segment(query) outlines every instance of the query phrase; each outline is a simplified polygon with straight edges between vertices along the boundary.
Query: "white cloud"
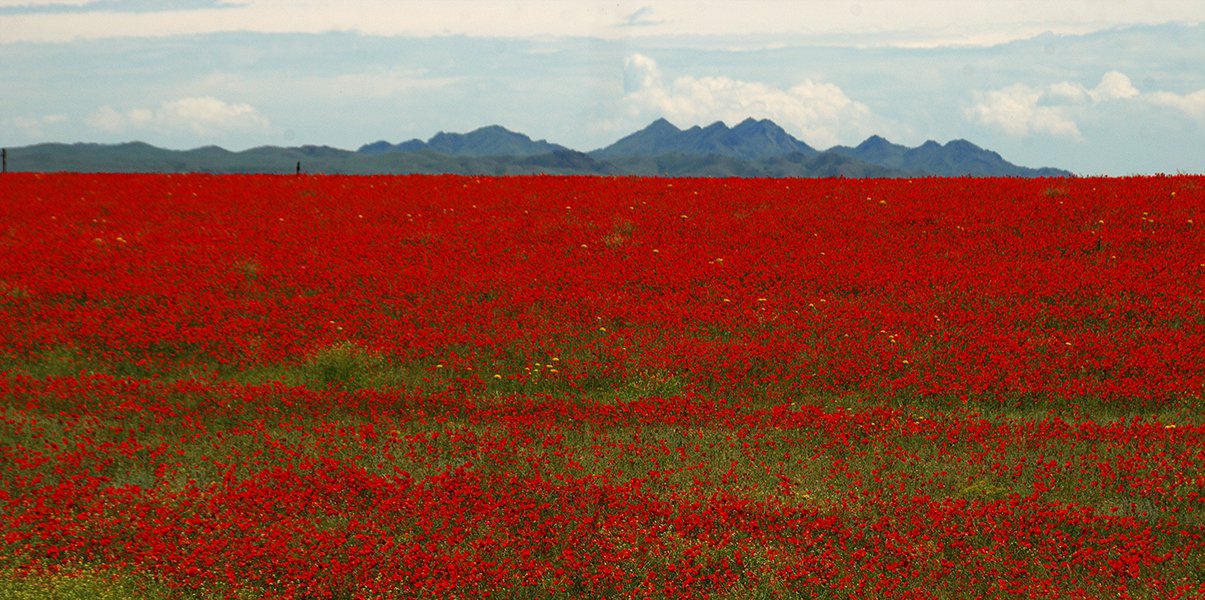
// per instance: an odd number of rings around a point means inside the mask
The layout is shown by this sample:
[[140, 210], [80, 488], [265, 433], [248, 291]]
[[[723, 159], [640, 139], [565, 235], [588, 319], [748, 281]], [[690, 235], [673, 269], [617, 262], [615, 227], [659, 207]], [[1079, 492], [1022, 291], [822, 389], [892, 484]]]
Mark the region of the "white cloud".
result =
[[1140, 95], [1128, 77], [1118, 71], [1109, 71], [1103, 75], [1101, 81], [1094, 89], [1088, 92], [1089, 97], [1094, 101], [1100, 101], [1130, 98]]
[[93, 3], [97, 0], [0, 0], [0, 8], [27, 8], [51, 6], [82, 6]]
[[1141, 94], [1126, 75], [1117, 71], [1109, 71], [1104, 74], [1097, 85], [1090, 89], [1079, 83], [1063, 81], [1041, 88], [1018, 83], [1001, 89], [973, 93], [974, 105], [966, 109], [964, 114], [969, 120], [998, 129], [1009, 135], [1021, 137], [1033, 134], [1044, 134], [1075, 139], [1083, 138], [1076, 119], [1102, 103], [1138, 98]]
[[212, 97], [190, 97], [163, 103], [155, 114], [148, 111], [142, 123], [157, 121], [171, 128], [186, 128], [199, 135], [208, 135], [218, 132], [230, 130], [267, 130], [268, 121], [258, 114], [254, 108], [247, 104], [230, 104]]
[[121, 133], [127, 129], [128, 123], [126, 116], [122, 113], [110, 106], [104, 106], [98, 109], [85, 119], [88, 125], [96, 129], [112, 133]]
[[[1070, 82], [1063, 81], [1050, 85], [1046, 91], [1047, 96], [1065, 103], [1076, 103], [1083, 102], [1089, 99], [1088, 93], [1085, 87], [1079, 84]], [[1030, 88], [1037, 96], [1036, 100], [1041, 98], [1042, 91]]]
[[1074, 34], [1139, 23], [1196, 23], [1205, 20], [1205, 3], [1176, 0], [1149, 0], [1142, 2], [1110, 2], [1106, 9], [1099, 0], [1060, 0], [1055, 10], [1049, 0], [962, 0], [954, 11], [950, 0], [868, 0], [850, 3], [821, 0], [747, 0], [737, 3], [672, 0], [619, 0], [611, 3], [592, 0], [476, 0], [472, 2], [437, 0], [226, 0], [209, 7], [162, 1], [160, 10], [115, 13], [81, 0], [0, 0], [0, 8], [69, 5], [82, 7], [74, 11], [34, 11], [30, 14], [0, 15], [0, 43], [20, 41], [58, 41], [83, 38], [211, 33], [222, 31], [295, 32], [356, 31], [369, 34], [422, 36], [445, 35], [520, 37], [547, 36], [583, 36], [616, 39], [659, 36], [780, 36], [787, 40], [824, 39], [840, 45], [897, 45], [906, 46], [987, 45], [1025, 38], [1047, 31], [1059, 34]]
[[92, 11], [109, 12], [116, 11], [159, 12], [177, 10], [184, 7], [223, 7], [231, 5], [244, 5], [253, 0], [0, 0], [0, 9], [16, 12], [30, 13], [49, 12], [54, 13]]
[[1205, 88], [1188, 94], [1179, 94], [1163, 91], [1150, 93], [1146, 96], [1149, 101], [1157, 105], [1174, 108], [1195, 119], [1205, 121]]
[[[1066, 108], [1061, 106], [1039, 106], [1044, 94], [1042, 90], [1022, 84], [1015, 84], [1002, 89], [974, 93], [976, 105], [966, 110], [966, 115], [971, 121], [997, 128], [1010, 135], [1023, 136], [1033, 133], [1043, 133], [1060, 137], [1081, 138], [1077, 124], [1070, 117]], [[1074, 90], [1063, 85], [1056, 93], [1056, 97], [1067, 98]]]
[[186, 133], [202, 137], [211, 137], [228, 133], [267, 132], [269, 128], [269, 121], [263, 117], [250, 104], [233, 104], [208, 96], [183, 98], [164, 102], [154, 109], [141, 107], [121, 110], [108, 106], [103, 106], [92, 113], [85, 121], [92, 127], [108, 133], [124, 133], [132, 131], [148, 131], [158, 133]]
[[769, 118], [788, 130], [794, 129], [808, 144], [822, 148], [857, 140], [873, 131], [876, 118], [865, 104], [852, 100], [837, 85], [807, 80], [785, 89], [758, 82], [745, 81], [719, 76], [680, 76], [667, 83], [655, 60], [642, 54], [632, 54], [625, 59], [624, 97], [623, 102], [631, 116], [660, 116], [680, 124], [707, 124], [718, 121], [734, 124], [746, 118]]
[[632, 94], [639, 93], [643, 90], [655, 90], [662, 87], [662, 75], [658, 66], [652, 58], [637, 53], [627, 56], [624, 61], [624, 94]]
[[65, 123], [68, 119], [66, 115], [60, 114], [54, 114], [35, 117], [15, 117], [12, 121], [13, 125], [29, 138], [41, 138], [45, 137], [46, 128]]

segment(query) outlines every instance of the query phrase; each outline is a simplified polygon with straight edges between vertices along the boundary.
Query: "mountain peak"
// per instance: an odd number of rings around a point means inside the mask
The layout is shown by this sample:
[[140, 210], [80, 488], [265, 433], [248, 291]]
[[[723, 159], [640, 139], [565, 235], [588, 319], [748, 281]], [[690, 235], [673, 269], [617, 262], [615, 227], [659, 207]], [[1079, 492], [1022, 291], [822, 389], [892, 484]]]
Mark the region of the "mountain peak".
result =
[[470, 134], [479, 133], [484, 133], [488, 134], [495, 133], [502, 133], [516, 135], [520, 135], [523, 137], [527, 137], [527, 136], [514, 132], [502, 126], [494, 124], [495, 125], [490, 125], [484, 126], [470, 132]]
[[963, 139], [952, 140], [944, 145], [929, 139], [919, 146], [912, 148], [893, 143], [878, 135], [872, 135], [855, 148], [839, 146], [827, 151], [907, 173], [935, 176], [1010, 176], [1071, 175], [1065, 171], [1032, 169], [1017, 166], [1004, 160], [999, 154], [984, 149]]
[[785, 130], [769, 119], [765, 119], [757, 120], [750, 117], [742, 121], [731, 129], [734, 132], [763, 133], [777, 135], [777, 134], [788, 135]]
[[859, 149], [866, 149], [892, 145], [888, 140], [876, 134], [869, 137], [856, 147]]
[[956, 139], [948, 142], [944, 147], [948, 149], [956, 149], [962, 151], [982, 151], [983, 149], [979, 146], [965, 139]]
[[830, 150], [839, 154], [852, 157], [875, 164], [886, 165], [892, 165], [892, 168], [898, 168], [902, 165], [900, 160], [907, 148], [892, 142], [876, 134], [869, 137], [854, 148], [842, 147], [837, 147]]
[[495, 156], [516, 156], [523, 157], [554, 153], [569, 150], [568, 148], [542, 140], [534, 141], [527, 135], [515, 132], [498, 125], [489, 125], [464, 134], [439, 131], [425, 143], [416, 139], [394, 145], [381, 141], [359, 147], [359, 152], [374, 154], [389, 152], [414, 152], [426, 150], [454, 156], [476, 157]]
[[681, 131], [680, 129], [665, 118], [662, 117], [655, 120], [648, 126], [643, 131], [670, 131], [677, 132]]
[[761, 119], [755, 119], [751, 117], [742, 121], [738, 126], [743, 125], [757, 125], [764, 128], [781, 129], [781, 128], [777, 123], [770, 119], [765, 118]]
[[757, 160], [785, 156], [798, 153], [808, 156], [817, 154], [813, 148], [791, 136], [779, 126], [768, 119], [758, 120], [747, 118], [732, 129], [720, 120], [703, 127], [695, 125], [685, 130], [679, 129], [661, 117], [647, 127], [618, 141], [610, 146], [594, 151], [592, 155], [603, 158], [625, 156], [651, 156], [663, 154], [678, 154], [690, 156], [714, 156], [729, 157], [747, 160]]
[[[425, 152], [465, 158], [523, 159], [556, 155], [539, 165], [559, 170], [586, 169], [587, 162], [592, 161], [622, 170], [627, 165], [642, 164], [640, 172], [656, 173], [684, 172], [680, 169], [649, 165], [691, 165], [686, 172], [695, 174], [732, 173], [739, 174], [766, 173], [767, 165], [778, 164], [772, 169], [794, 169], [807, 160], [815, 172], [832, 172], [889, 175], [978, 176], [1066, 176], [1072, 174], [1055, 169], [1029, 169], [1011, 164], [996, 153], [982, 148], [964, 139], [954, 139], [943, 145], [930, 139], [914, 149], [894, 143], [879, 135], [872, 135], [855, 147], [837, 146], [821, 153], [794, 137], [772, 120], [747, 117], [731, 128], [722, 121], [681, 129], [664, 117], [659, 117], [643, 128], [606, 147], [582, 155], [562, 146], [531, 138], [498, 125], [489, 125], [464, 134], [440, 132], [425, 143], [416, 139], [397, 144], [380, 141], [361, 146], [361, 154], [381, 154], [393, 152]], [[713, 164], [710, 171], [698, 165]], [[533, 168], [534, 162], [523, 168]]]

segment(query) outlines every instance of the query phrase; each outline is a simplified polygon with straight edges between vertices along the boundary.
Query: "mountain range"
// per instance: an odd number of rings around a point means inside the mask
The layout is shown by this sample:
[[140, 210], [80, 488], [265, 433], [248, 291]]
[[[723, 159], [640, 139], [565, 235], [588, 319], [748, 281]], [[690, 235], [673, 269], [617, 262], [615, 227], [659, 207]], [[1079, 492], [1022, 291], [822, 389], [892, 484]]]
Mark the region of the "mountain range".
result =
[[488, 175], [532, 174], [669, 176], [686, 177], [862, 177], [971, 176], [1056, 177], [1073, 176], [1069, 171], [1053, 168], [1030, 168], [1014, 165], [995, 153], [962, 139], [942, 144], [930, 140], [915, 148], [894, 144], [876, 134], [855, 147], [837, 146], [822, 152], [795, 138], [770, 120], [747, 119], [731, 128], [721, 122], [681, 129], [662, 118], [604, 148], [582, 152], [492, 125], [463, 134], [440, 132], [426, 141], [414, 139], [394, 144], [383, 140], [366, 144], [354, 151], [322, 146], [275, 147], [267, 145], [235, 153], [215, 146], [180, 151], [158, 148], [138, 141], [121, 144], [41, 144], [9, 149], [9, 171], [289, 173], [299, 165], [307, 173], [373, 174], [442, 173]]

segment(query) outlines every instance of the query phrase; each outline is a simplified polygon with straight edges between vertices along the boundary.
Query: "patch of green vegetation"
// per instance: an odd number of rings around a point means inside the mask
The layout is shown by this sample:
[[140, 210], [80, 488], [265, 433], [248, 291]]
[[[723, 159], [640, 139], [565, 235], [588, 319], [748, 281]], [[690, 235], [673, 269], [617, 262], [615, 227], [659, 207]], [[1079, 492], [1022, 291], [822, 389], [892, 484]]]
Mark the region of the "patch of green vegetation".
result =
[[288, 386], [303, 386], [316, 390], [336, 389], [346, 391], [374, 388], [427, 388], [434, 382], [446, 379], [430, 360], [400, 362], [364, 348], [353, 342], [342, 342], [318, 350], [302, 363], [293, 365], [272, 365], [248, 369], [228, 374], [229, 378], [239, 383], [260, 384], [278, 381]]
[[366, 350], [353, 343], [345, 342], [319, 350], [302, 365], [301, 372], [308, 385], [321, 388], [356, 389], [372, 386], [374, 375], [384, 370], [384, 361], [380, 355]]
[[0, 357], [0, 371], [7, 371], [12, 374], [38, 378], [72, 376], [80, 374], [101, 372], [105, 370], [101, 365], [71, 346], [53, 346], [32, 353], [25, 358], [11, 357]]
[[1010, 488], [995, 484], [985, 479], [980, 479], [958, 491], [958, 496], [971, 500], [982, 500], [986, 501], [1001, 500], [1008, 498], [1012, 491]]
[[680, 395], [683, 390], [683, 381], [681, 377], [661, 370], [643, 371], [637, 376], [626, 380], [618, 390], [617, 399], [624, 401], [629, 401], [653, 397], [668, 398]]
[[23, 300], [30, 297], [29, 289], [17, 284], [11, 284], [4, 281], [0, 281], [0, 299], [19, 300]]
[[146, 600], [165, 599], [172, 597], [169, 589], [147, 577], [86, 567], [69, 572], [20, 576], [11, 570], [0, 570], [0, 598], [12, 600], [44, 600], [48, 599], [63, 600], [125, 600], [135, 598]]

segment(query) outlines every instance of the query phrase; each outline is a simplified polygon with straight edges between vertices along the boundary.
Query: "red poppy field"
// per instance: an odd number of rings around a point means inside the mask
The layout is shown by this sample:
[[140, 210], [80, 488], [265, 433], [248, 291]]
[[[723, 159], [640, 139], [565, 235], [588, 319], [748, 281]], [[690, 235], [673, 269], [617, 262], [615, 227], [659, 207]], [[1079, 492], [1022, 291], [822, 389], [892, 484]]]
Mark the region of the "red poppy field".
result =
[[1205, 598], [1205, 177], [1034, 179], [805, 180], [10, 174], [0, 181], [0, 597], [290, 598], [1019, 598]]

